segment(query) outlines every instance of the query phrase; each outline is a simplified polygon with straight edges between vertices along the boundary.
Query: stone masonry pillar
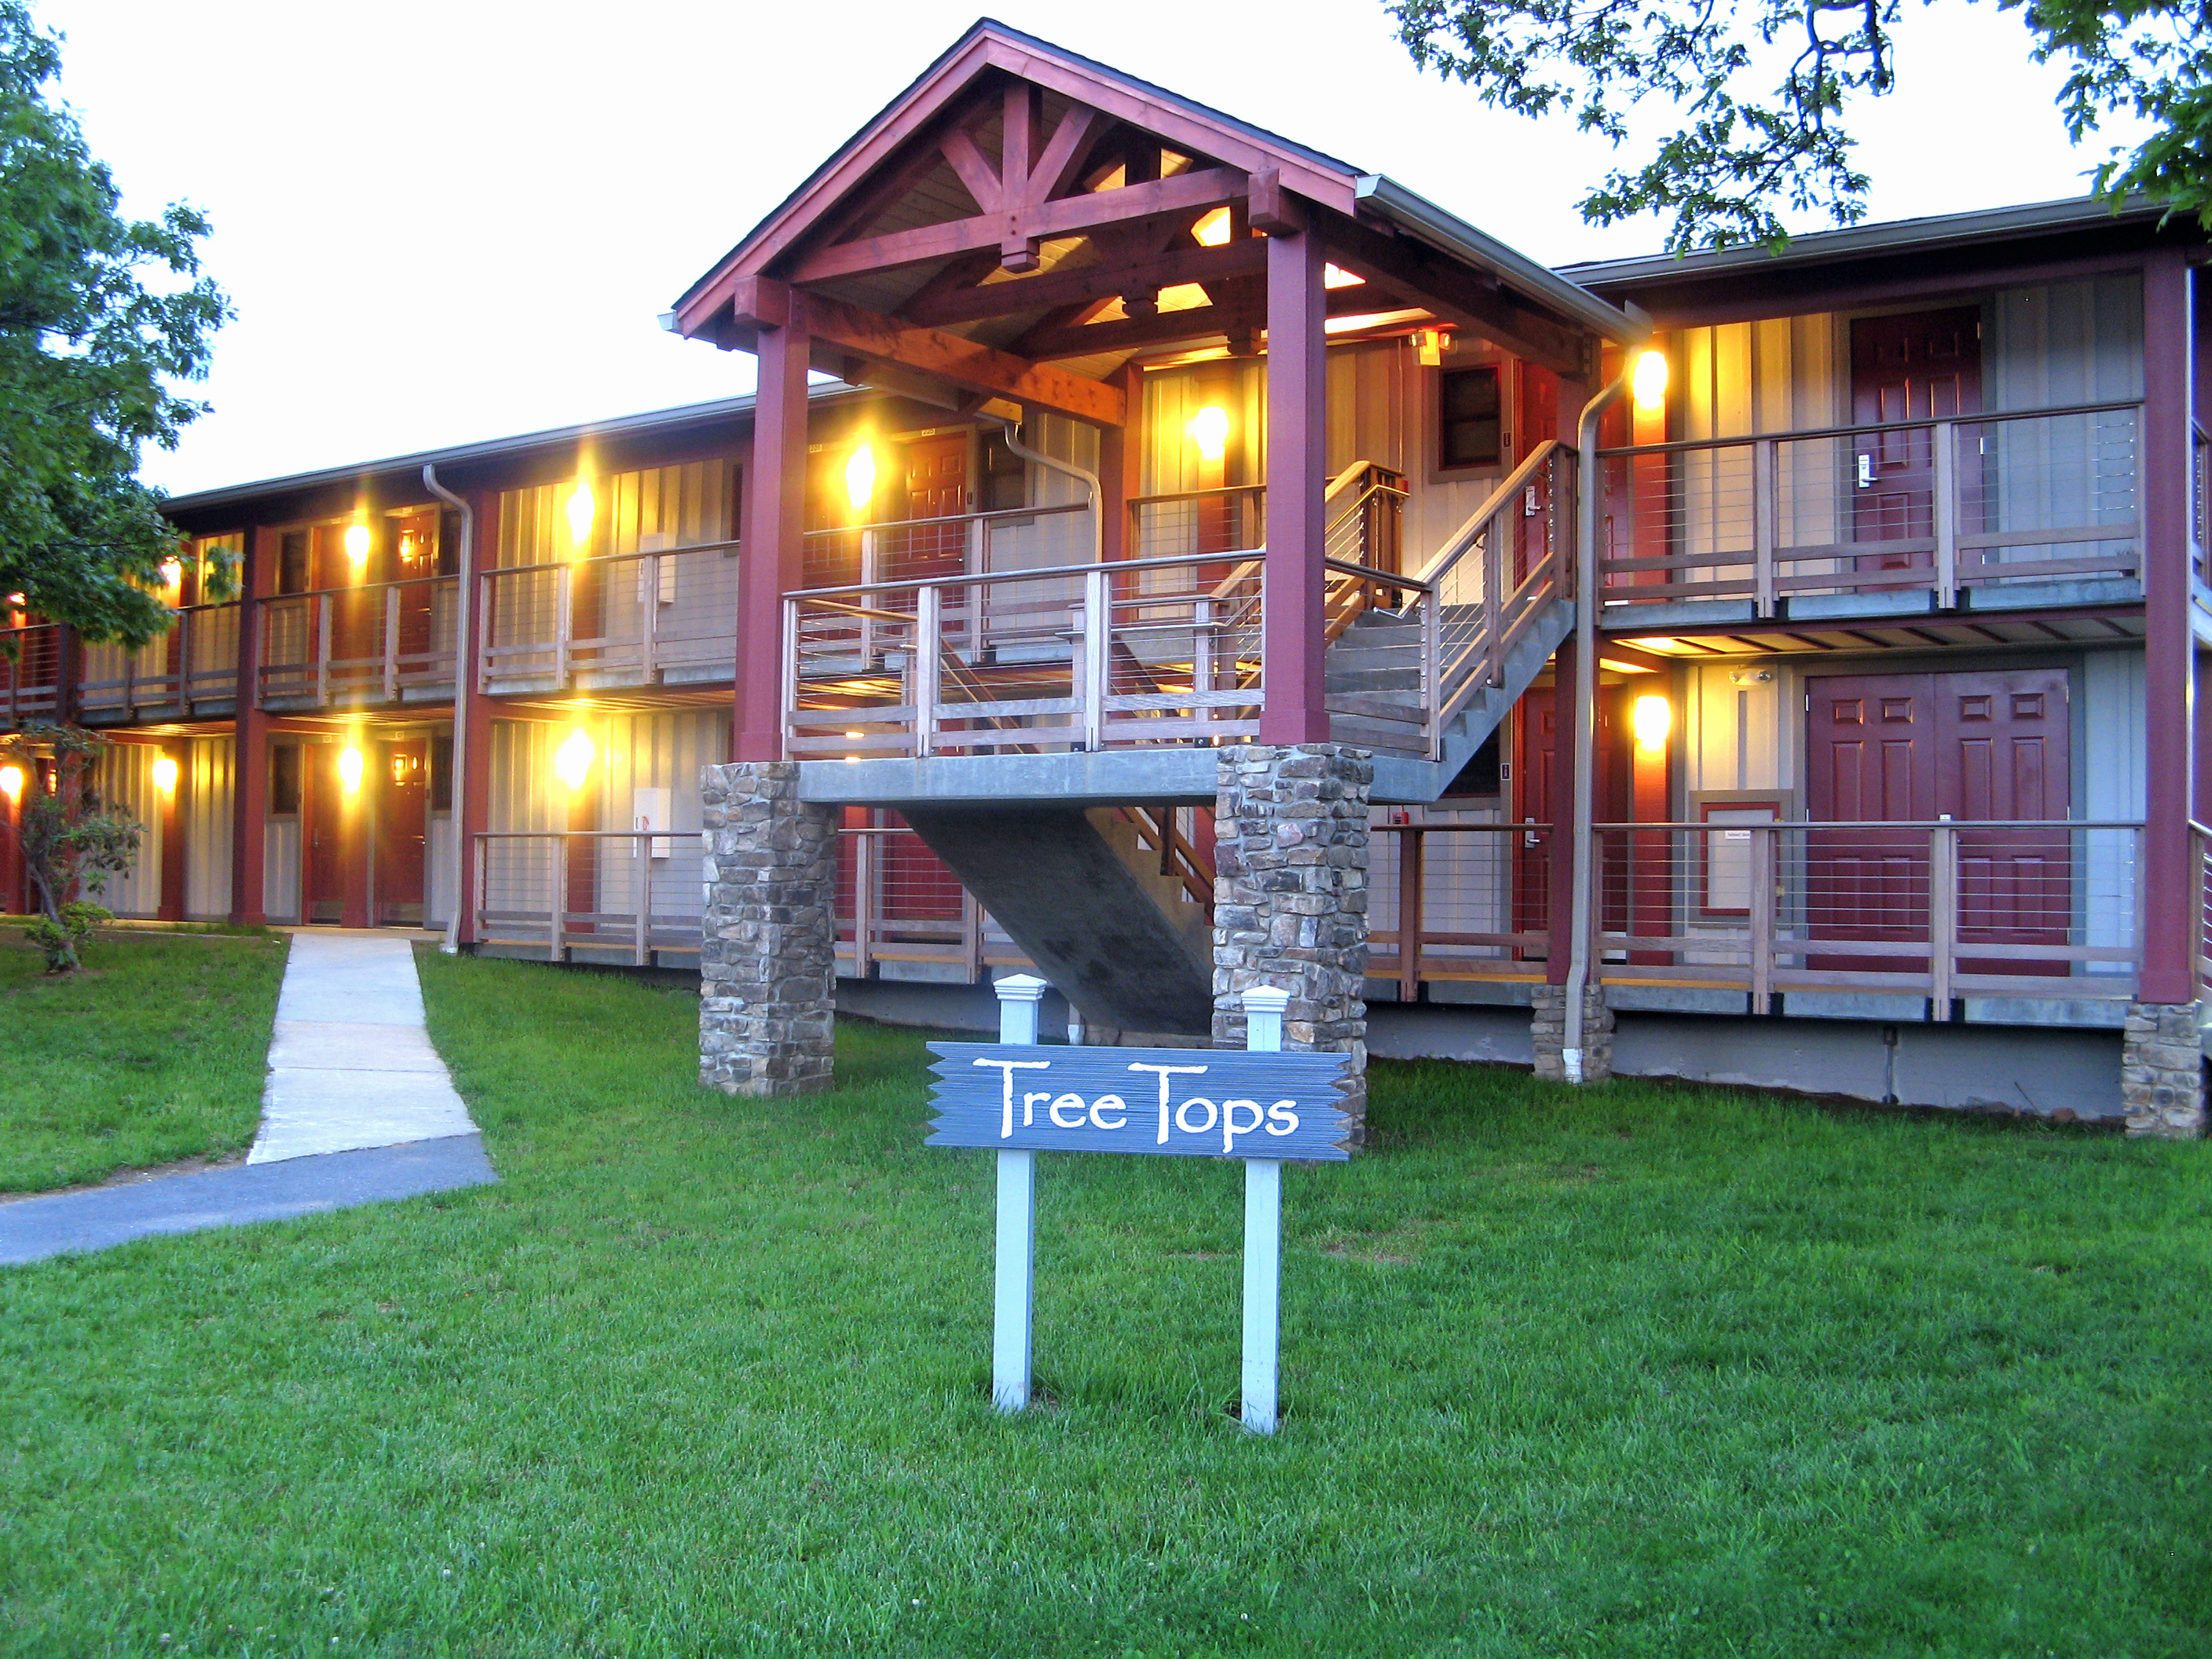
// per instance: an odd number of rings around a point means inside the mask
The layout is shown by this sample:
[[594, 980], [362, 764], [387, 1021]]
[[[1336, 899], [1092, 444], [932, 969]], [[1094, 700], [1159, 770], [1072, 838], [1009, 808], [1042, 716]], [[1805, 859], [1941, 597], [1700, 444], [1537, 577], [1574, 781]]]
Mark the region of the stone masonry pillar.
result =
[[2203, 1048], [2197, 1003], [2162, 1005], [2130, 1003], [2124, 1024], [2122, 1063], [2122, 1093], [2129, 1136], [2172, 1139], [2201, 1139], [2206, 1127]]
[[[1563, 1056], [1565, 1036], [1566, 991], [1564, 986], [1547, 983], [1533, 986], [1532, 1042], [1534, 1073], [1538, 1078], [1553, 1081], [1567, 1081]], [[1605, 1004], [1601, 987], [1590, 986], [1584, 988], [1582, 1082], [1592, 1084], [1612, 1078], [1613, 1014]]]
[[1252, 745], [1221, 750], [1218, 766], [1212, 1036], [1218, 1047], [1242, 1048], [1246, 1039], [1241, 993], [1255, 985], [1276, 986], [1291, 993], [1282, 1034], [1285, 1050], [1350, 1053], [1355, 1081], [1344, 1103], [1358, 1139], [1364, 1122], [1366, 1014], [1364, 991], [1368, 942], [1369, 811], [1373, 769], [1366, 751], [1332, 743], [1291, 746]]
[[789, 761], [709, 765], [702, 769], [704, 909], [701, 959], [700, 1082], [732, 1094], [770, 1098], [824, 1088], [831, 1084], [835, 980], [836, 822], [831, 810], [799, 799], [799, 764]]

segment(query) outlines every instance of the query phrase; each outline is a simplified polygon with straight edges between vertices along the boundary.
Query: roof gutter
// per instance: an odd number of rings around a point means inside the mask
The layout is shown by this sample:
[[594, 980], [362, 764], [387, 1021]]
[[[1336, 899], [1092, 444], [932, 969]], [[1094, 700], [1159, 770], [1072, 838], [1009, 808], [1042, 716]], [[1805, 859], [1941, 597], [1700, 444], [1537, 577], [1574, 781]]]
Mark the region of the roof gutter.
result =
[[1486, 271], [1504, 283], [1617, 344], [1628, 348], [1642, 344], [1651, 333], [1647, 322], [1530, 259], [1385, 176], [1374, 174], [1360, 177], [1354, 188], [1358, 204], [1435, 248]]

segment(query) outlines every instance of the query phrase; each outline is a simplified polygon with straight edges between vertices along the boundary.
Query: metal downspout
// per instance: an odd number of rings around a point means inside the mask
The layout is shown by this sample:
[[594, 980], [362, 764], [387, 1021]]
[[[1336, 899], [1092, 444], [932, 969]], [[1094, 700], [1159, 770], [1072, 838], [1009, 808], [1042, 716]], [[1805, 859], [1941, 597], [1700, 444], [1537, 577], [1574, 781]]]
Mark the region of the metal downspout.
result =
[[455, 887], [441, 952], [457, 955], [463, 894], [469, 885], [465, 874], [468, 849], [464, 843], [465, 787], [468, 761], [466, 702], [473, 698], [474, 663], [469, 659], [475, 582], [473, 509], [465, 499], [447, 489], [436, 477], [434, 464], [425, 464], [421, 473], [425, 487], [441, 501], [458, 510], [462, 519], [455, 627], [455, 670], [452, 771], [453, 801], [450, 816], [454, 851], [453, 867]]
[[1568, 967], [1565, 977], [1562, 1067], [1567, 1083], [1583, 1081], [1584, 995], [1589, 979], [1595, 842], [1591, 826], [1595, 793], [1595, 702], [1597, 688], [1596, 620], [1600, 600], [1597, 577], [1599, 492], [1595, 460], [1597, 423], [1604, 410], [1626, 392], [1632, 374], [1632, 356], [1620, 377], [1593, 396], [1583, 406], [1577, 422], [1577, 459], [1574, 720], [1575, 741], [1572, 790], [1571, 891]]
[[1018, 436], [1018, 423], [1000, 419], [1000, 423], [1011, 452], [1021, 459], [1083, 482], [1090, 495], [1093, 530], [1093, 563], [1103, 562], [1103, 491], [1102, 481], [1093, 473], [1068, 462], [1061, 461], [1026, 447]]

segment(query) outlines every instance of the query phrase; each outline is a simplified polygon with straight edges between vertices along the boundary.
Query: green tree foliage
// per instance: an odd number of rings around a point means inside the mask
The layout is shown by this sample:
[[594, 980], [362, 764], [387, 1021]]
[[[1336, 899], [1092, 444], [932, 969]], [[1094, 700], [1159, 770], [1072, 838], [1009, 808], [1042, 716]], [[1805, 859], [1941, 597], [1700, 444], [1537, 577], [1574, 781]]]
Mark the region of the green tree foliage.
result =
[[[1787, 240], [1781, 213], [1815, 214], [1844, 226], [1864, 218], [1869, 179], [1853, 166], [1846, 106], [1893, 89], [1898, 0], [1391, 0], [1385, 7], [1417, 64], [1471, 86], [1484, 103], [1528, 117], [1563, 114], [1619, 145], [1631, 142], [1631, 113], [1646, 101], [1671, 104], [1680, 123], [1638, 167], [1612, 171], [1577, 205], [1587, 222], [1606, 225], [1650, 212], [1669, 215], [1668, 251]], [[2114, 112], [2142, 118], [2154, 131], [2134, 149], [2116, 149], [2096, 173], [2094, 189], [2117, 203], [2136, 191], [2212, 225], [2212, 15], [2202, 0], [1998, 0], [1999, 9], [2021, 9], [2039, 63], [2060, 62], [2069, 70], [2058, 108], [2070, 137], [2080, 143]], [[1972, 97], [1971, 70], [1962, 66], [1962, 96]]]
[[167, 629], [173, 617], [155, 594], [161, 563], [176, 553], [177, 534], [158, 510], [161, 495], [135, 477], [143, 444], [173, 447], [182, 427], [205, 410], [173, 388], [205, 374], [212, 333], [229, 314], [224, 295], [200, 273], [197, 244], [210, 228], [199, 212], [173, 204], [155, 221], [133, 221], [118, 214], [119, 195], [106, 167], [90, 156], [75, 115], [47, 97], [59, 64], [59, 38], [38, 28], [21, 0], [0, 0], [0, 594], [23, 593], [32, 611], [76, 626], [87, 637], [140, 643]]
[[38, 896], [40, 910], [27, 935], [44, 954], [49, 973], [71, 973], [82, 967], [77, 948], [96, 924], [112, 916], [92, 900], [112, 877], [127, 872], [135, 861], [143, 830], [135, 820], [109, 809], [96, 789], [98, 761], [109, 745], [107, 739], [78, 728], [38, 726], [0, 738], [0, 763], [16, 768], [21, 775], [21, 805], [15, 826], [0, 818], [0, 834], [14, 835]]

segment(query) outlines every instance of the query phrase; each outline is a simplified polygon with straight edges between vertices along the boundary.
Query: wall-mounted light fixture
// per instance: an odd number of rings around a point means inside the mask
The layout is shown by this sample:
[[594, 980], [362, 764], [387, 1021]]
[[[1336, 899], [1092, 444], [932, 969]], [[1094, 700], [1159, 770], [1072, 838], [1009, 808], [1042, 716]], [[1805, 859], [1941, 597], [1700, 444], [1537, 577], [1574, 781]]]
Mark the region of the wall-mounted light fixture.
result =
[[590, 538], [596, 514], [596, 498], [587, 480], [579, 483], [567, 500], [565, 510], [572, 542], [579, 547], [587, 544]]
[[850, 507], [856, 519], [864, 520], [868, 517], [876, 489], [878, 470], [872, 447], [865, 442], [857, 446], [848, 459], [844, 471], [844, 481]]
[[556, 775], [563, 786], [572, 791], [580, 790], [586, 781], [594, 754], [594, 746], [588, 734], [580, 728], [573, 729], [556, 750], [554, 761]]
[[181, 560], [176, 557], [172, 557], [162, 562], [159, 568], [159, 573], [163, 586], [173, 592], [180, 589], [184, 568]]
[[1668, 362], [1663, 353], [1656, 350], [1645, 350], [1638, 356], [1632, 376], [1632, 394], [1638, 408], [1646, 411], [1656, 411], [1664, 408], [1669, 378]]
[[162, 755], [155, 759], [151, 767], [151, 777], [155, 788], [164, 793], [173, 793], [177, 787], [179, 773], [177, 760], [167, 755]]
[[337, 769], [342, 788], [349, 794], [359, 792], [364, 774], [364, 758], [360, 748], [349, 746], [342, 750], [337, 758]]
[[11, 764], [0, 767], [0, 795], [3, 795], [12, 803], [20, 799], [24, 782], [24, 775], [20, 766]]
[[1666, 696], [1647, 694], [1635, 698], [1632, 709], [1632, 729], [1638, 745], [1649, 748], [1663, 747], [1671, 730], [1671, 706]]
[[371, 531], [366, 523], [356, 522], [347, 526], [343, 538], [343, 549], [349, 562], [357, 568], [365, 566], [371, 547]]
[[1210, 462], [1218, 462], [1224, 459], [1230, 430], [1230, 419], [1227, 410], [1219, 405], [1208, 405], [1200, 410], [1188, 423], [1189, 435], [1202, 458]]

